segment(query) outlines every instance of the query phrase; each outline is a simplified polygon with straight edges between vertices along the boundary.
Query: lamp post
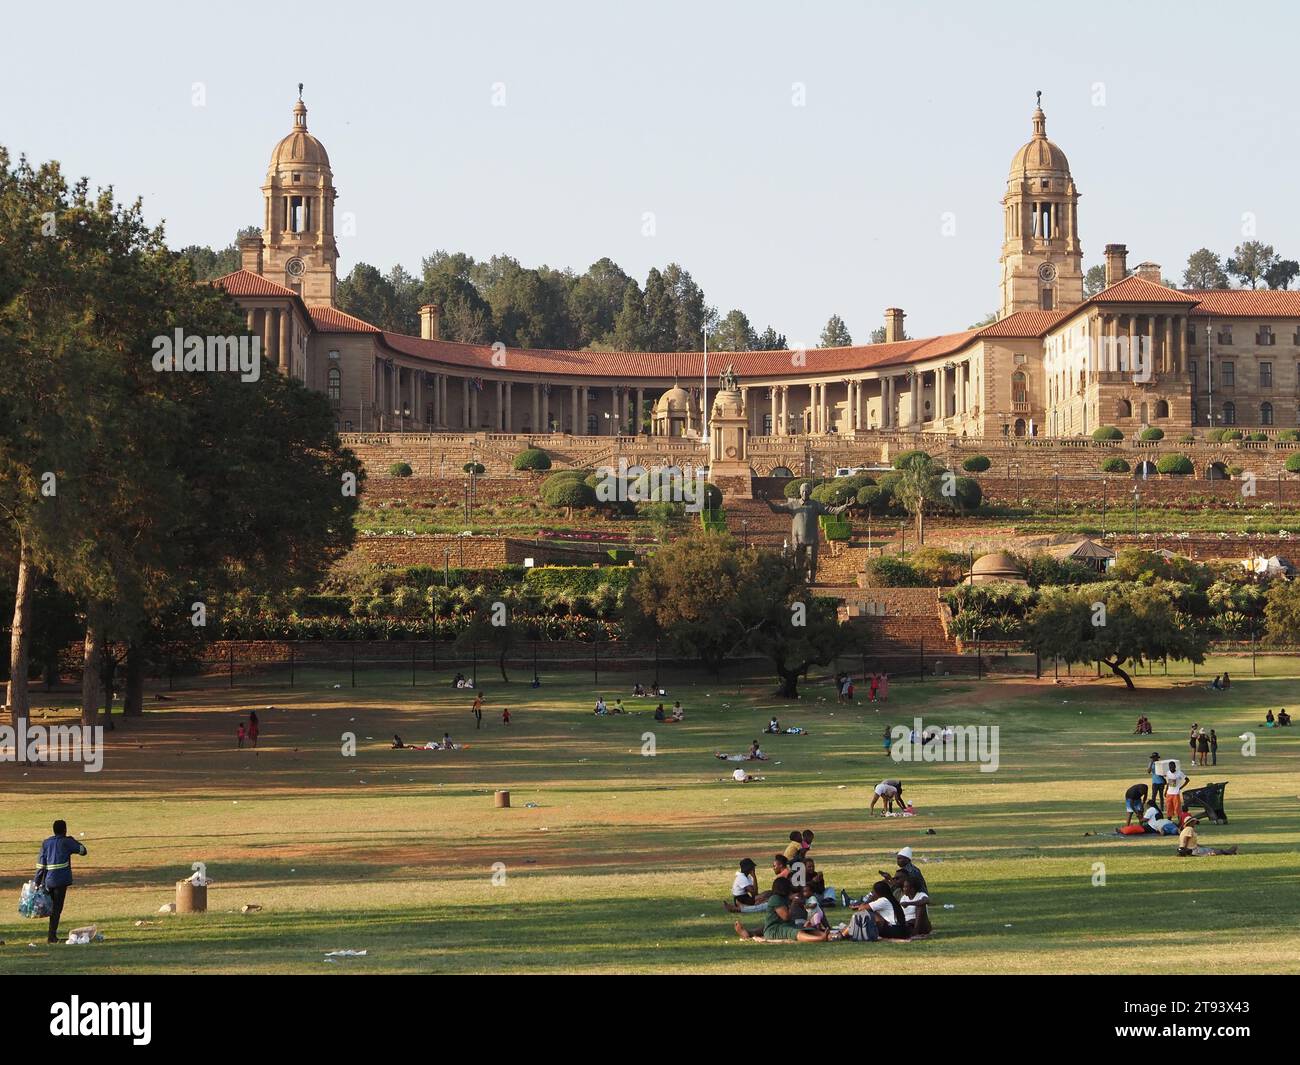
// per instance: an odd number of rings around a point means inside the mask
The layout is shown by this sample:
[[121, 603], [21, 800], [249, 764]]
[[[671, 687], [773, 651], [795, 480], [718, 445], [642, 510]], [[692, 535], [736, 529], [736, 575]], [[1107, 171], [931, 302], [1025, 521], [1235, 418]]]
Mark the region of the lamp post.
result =
[[1139, 534], [1138, 530], [1139, 516], [1139, 488], [1135, 485], [1133, 489], [1133, 501], [1134, 509], [1133, 513], [1134, 527], [1133, 534], [1136, 542]]

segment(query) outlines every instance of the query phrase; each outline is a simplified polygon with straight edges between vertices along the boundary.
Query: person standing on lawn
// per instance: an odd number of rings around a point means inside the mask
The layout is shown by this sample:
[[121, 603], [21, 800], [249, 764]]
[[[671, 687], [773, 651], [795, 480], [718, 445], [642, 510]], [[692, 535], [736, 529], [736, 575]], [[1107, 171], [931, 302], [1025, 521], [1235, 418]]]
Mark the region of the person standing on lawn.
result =
[[58, 942], [58, 928], [68, 888], [72, 882], [71, 855], [76, 854], [83, 856], [87, 855], [87, 850], [83, 844], [67, 835], [66, 821], [60, 819], [53, 822], [52, 829], [54, 834], [43, 842], [34, 879], [38, 887], [42, 887], [49, 893], [52, 903], [48, 929], [48, 942], [52, 944]]
[[476, 720], [476, 730], [481, 728], [482, 714], [482, 694], [477, 692], [472, 705], [472, 712]]
[[1217, 765], [1217, 749], [1218, 745], [1217, 734], [1215, 730], [1211, 728], [1209, 738], [1211, 761], [1211, 765]]

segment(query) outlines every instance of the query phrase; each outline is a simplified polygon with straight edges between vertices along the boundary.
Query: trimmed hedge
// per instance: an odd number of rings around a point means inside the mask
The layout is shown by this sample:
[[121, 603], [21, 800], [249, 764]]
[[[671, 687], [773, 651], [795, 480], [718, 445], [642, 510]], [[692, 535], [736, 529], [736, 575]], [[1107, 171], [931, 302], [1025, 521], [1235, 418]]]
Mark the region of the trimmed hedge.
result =
[[389, 475], [395, 477], [411, 477], [413, 472], [410, 465], [403, 461], [392, 463], [388, 470]]
[[1288, 472], [1295, 473], [1300, 473], [1300, 452], [1288, 456], [1285, 463], [1285, 468]]
[[472, 473], [477, 476], [485, 474], [485, 466], [481, 463], [474, 461], [470, 461], [463, 465], [462, 469], [464, 473], [468, 474]]
[[1179, 475], [1187, 475], [1194, 472], [1194, 466], [1192, 462], [1187, 456], [1179, 454], [1163, 455], [1157, 462], [1156, 467], [1158, 474]]
[[1165, 435], [1164, 431], [1157, 427], [1149, 427], [1141, 431], [1140, 439], [1144, 441], [1158, 441], [1163, 439]]
[[918, 449], [914, 449], [903, 452], [896, 457], [893, 463], [894, 469], [900, 471], [910, 468], [912, 464], [919, 461], [925, 463], [932, 464], [932, 456], [927, 452]]
[[1128, 462], [1122, 458], [1118, 457], [1111, 457], [1102, 461], [1100, 468], [1101, 472], [1110, 473], [1125, 473], [1130, 472], [1130, 466]]
[[1125, 437], [1123, 433], [1119, 428], [1112, 426], [1101, 426], [1092, 431], [1092, 439], [1095, 441], [1114, 441], [1121, 440]]
[[513, 468], [517, 471], [542, 471], [551, 469], [551, 461], [548, 454], [544, 450], [537, 448], [528, 448], [517, 454], [513, 461]]
[[966, 459], [962, 464], [962, 468], [966, 471], [972, 473], [979, 473], [987, 471], [991, 466], [991, 461], [987, 456], [977, 455]]

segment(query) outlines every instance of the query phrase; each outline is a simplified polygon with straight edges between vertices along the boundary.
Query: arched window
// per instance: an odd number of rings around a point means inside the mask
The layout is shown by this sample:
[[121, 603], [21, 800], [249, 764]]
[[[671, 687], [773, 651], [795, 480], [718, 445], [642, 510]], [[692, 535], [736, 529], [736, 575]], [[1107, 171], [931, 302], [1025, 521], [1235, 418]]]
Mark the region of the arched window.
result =
[[1159, 400], [1155, 403], [1154, 414], [1155, 419], [1164, 419], [1169, 417], [1169, 405], [1167, 401], [1163, 400]]
[[1126, 399], [1117, 399], [1116, 404], [1116, 418], [1127, 418], [1132, 416], [1132, 406], [1130, 401]]
[[330, 404], [336, 407], [340, 405], [341, 401], [341, 372], [338, 367], [332, 366], [328, 369], [327, 380], [327, 393]]
[[1223, 415], [1222, 419], [1224, 425], [1237, 425], [1236, 418], [1235, 404], [1232, 402], [1225, 402], [1223, 406]]
[[1265, 402], [1260, 405], [1260, 424], [1264, 426], [1270, 426], [1274, 424], [1274, 418], [1273, 407], [1271, 403]]

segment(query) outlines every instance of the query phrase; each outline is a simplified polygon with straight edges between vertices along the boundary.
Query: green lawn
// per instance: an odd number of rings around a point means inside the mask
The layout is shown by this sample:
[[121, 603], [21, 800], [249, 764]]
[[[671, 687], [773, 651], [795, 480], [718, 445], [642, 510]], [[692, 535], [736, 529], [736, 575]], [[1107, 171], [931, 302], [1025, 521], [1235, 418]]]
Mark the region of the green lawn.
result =
[[[641, 712], [624, 718], [593, 718], [590, 677], [547, 678], [541, 689], [487, 682], [484, 729], [475, 733], [465, 692], [364, 678], [365, 687], [181, 692], [113, 733], [103, 773], [0, 764], [5, 800], [0, 806], [0, 971], [21, 974], [65, 972], [863, 972], [887, 962], [896, 972], [1215, 972], [1244, 963], [1255, 972], [1300, 972], [1299, 730], [1261, 730], [1264, 707], [1288, 704], [1296, 691], [1295, 663], [1269, 659], [1256, 680], [1238, 665], [1226, 698], [1186, 678], [1142, 677], [1134, 695], [1110, 679], [896, 681], [887, 708], [837, 705], [825, 684], [808, 684], [800, 705], [777, 703], [766, 680], [683, 678], [668, 684], [689, 712], [685, 724], [655, 726], [646, 701], [627, 698], [633, 676], [601, 689]], [[737, 859], [751, 855], [763, 871], [792, 828], [817, 830], [816, 856], [830, 883], [861, 891], [901, 845], [913, 845], [935, 901], [936, 935], [917, 944], [740, 944], [722, 907]], [[1241, 845], [1239, 856], [1177, 859], [1171, 839], [1113, 837], [1127, 785], [1143, 780], [1150, 750], [1181, 756], [1192, 720], [1218, 728], [1219, 766], [1192, 770], [1193, 783], [1228, 779], [1226, 826], [1203, 826], [1203, 843]], [[55, 816], [64, 816], [89, 847], [69, 896], [64, 928], [97, 921], [107, 942], [88, 947], [45, 946], [44, 924], [16, 917], [18, 891]], [[1001, 768], [886, 761], [879, 741], [886, 725], [910, 721], [916, 713], [932, 724], [999, 725]], [[769, 737], [763, 783], [736, 785], [714, 750], [743, 750], [773, 712], [812, 731], [810, 737]], [[206, 916], [162, 916], [156, 912], [198, 860], [215, 879]], [[919, 811], [914, 819], [868, 817], [870, 788], [885, 776], [901, 776]], [[389, 750], [394, 730], [410, 742], [440, 737], [445, 729], [471, 748], [451, 754]], [[237, 713], [259, 707], [265, 731], [259, 752], [233, 749]], [[368, 949], [367, 958], [325, 963], [324, 952], [338, 948]], [[1139, 711], [1153, 717], [1155, 740], [1129, 734]], [[1237, 736], [1250, 728], [1258, 735], [1258, 755], [1244, 758]], [[492, 791], [511, 789], [513, 808], [494, 810]], [[341, 756], [341, 736], [356, 732], [358, 756]], [[656, 733], [656, 756], [640, 754], [646, 731]], [[499, 719], [503, 699], [515, 718], [507, 730]], [[265, 907], [253, 916], [237, 912], [247, 902]], [[1106, 885], [1092, 885], [1101, 862]]]

